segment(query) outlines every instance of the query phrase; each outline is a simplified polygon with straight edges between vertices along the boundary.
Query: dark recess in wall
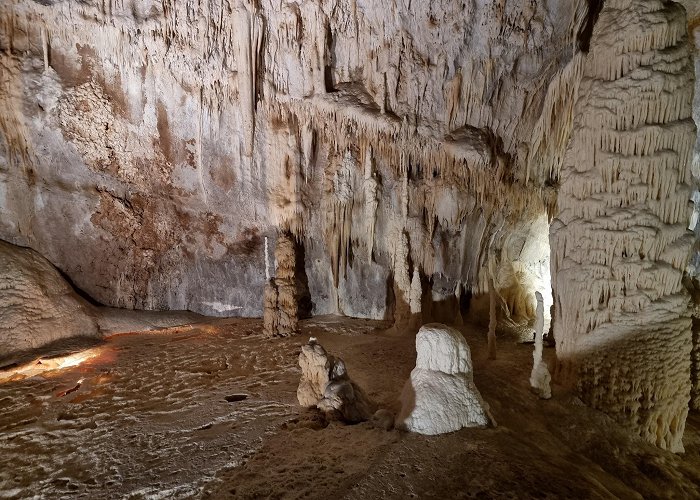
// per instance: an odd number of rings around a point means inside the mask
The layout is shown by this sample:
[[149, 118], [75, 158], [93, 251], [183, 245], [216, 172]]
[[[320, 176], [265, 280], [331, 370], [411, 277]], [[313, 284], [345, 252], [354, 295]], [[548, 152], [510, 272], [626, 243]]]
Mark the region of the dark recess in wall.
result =
[[605, 0], [587, 0], [588, 4], [588, 11], [585, 22], [582, 25], [577, 35], [577, 44], [580, 51], [588, 52], [590, 48], [590, 41], [592, 36], [593, 30], [603, 6]]

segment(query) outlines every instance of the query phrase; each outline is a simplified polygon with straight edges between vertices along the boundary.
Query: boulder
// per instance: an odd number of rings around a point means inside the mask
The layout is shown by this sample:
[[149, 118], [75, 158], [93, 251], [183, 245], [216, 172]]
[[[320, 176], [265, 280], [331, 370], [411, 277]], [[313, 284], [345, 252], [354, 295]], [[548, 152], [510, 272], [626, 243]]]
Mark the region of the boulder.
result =
[[93, 307], [78, 295], [55, 268], [44, 258], [35, 251], [0, 241], [0, 363], [11, 363], [18, 354], [70, 337], [96, 337], [100, 335]]
[[334, 415], [349, 423], [356, 423], [368, 420], [373, 414], [374, 406], [362, 389], [349, 378], [343, 361], [328, 354], [323, 347], [312, 337], [308, 344], [303, 346], [299, 358], [302, 375], [297, 392], [297, 397], [300, 405], [308, 407], [315, 406], [327, 414]]
[[473, 381], [472, 363], [469, 347], [461, 333], [455, 329], [441, 324], [434, 323], [422, 326], [416, 337], [417, 360], [416, 365], [404, 387], [401, 397], [402, 407], [396, 421], [397, 427], [413, 432], [429, 435], [435, 435], [455, 431], [465, 427], [485, 427], [489, 424], [488, 409]]

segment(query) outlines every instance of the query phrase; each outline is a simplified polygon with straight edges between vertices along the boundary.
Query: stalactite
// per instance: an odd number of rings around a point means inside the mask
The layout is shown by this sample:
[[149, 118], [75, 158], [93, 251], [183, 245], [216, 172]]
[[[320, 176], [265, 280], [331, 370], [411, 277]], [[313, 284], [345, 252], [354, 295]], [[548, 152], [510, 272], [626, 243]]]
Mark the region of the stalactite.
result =
[[422, 290], [420, 272], [418, 267], [414, 267], [413, 274], [410, 291], [410, 312], [413, 314], [419, 314], [422, 309]]
[[365, 198], [364, 213], [365, 221], [367, 225], [366, 235], [365, 235], [367, 247], [367, 261], [371, 263], [374, 246], [375, 230], [376, 215], [379, 199], [379, 184], [375, 177], [372, 162], [372, 154], [371, 149], [365, 154], [364, 173], [364, 194]]
[[[290, 2], [279, 5], [241, 0], [233, 2], [163, 0], [147, 11], [138, 1], [132, 5], [61, 2], [48, 5], [20, 0], [21, 12], [0, 18], [8, 22], [47, 27], [44, 63], [55, 53], [57, 66], [65, 59], [68, 74], [80, 67], [82, 56], [74, 56], [76, 43], [86, 50], [84, 62], [98, 62], [94, 68], [79, 68], [95, 76], [104, 73], [111, 87], [100, 95], [111, 101], [111, 91], [124, 94], [133, 116], [108, 125], [137, 130], [151, 150], [158, 150], [159, 134], [152, 108], [165, 89], [172, 88], [179, 105], [167, 104], [165, 114], [180, 146], [193, 155], [196, 171], [191, 177], [177, 164], [168, 180], [180, 194], [198, 192], [188, 210], [204, 210], [224, 219], [223, 239], [230, 248], [230, 238], [243, 224], [258, 225], [316, 243], [323, 232], [323, 258], [329, 259], [335, 287], [344, 285], [347, 272], [366, 273], [366, 265], [391, 273], [398, 240], [411, 241], [401, 265], [407, 266], [402, 292], [410, 303], [409, 285], [417, 267], [425, 278], [441, 272], [478, 294], [487, 290], [483, 243], [502, 227], [529, 220], [555, 206], [555, 189], [543, 186], [556, 177], [558, 144], [564, 140], [581, 65], [573, 46], [580, 21], [577, 8], [562, 11], [573, 20], [553, 19], [544, 8], [515, 6], [496, 26], [480, 23], [488, 53], [468, 50], [468, 41], [444, 34], [466, 29], [490, 4], [455, 4], [455, 13], [442, 13], [436, 22], [424, 4], [392, 6], [392, 16], [374, 15], [382, 11], [358, 4], [349, 11], [339, 3]], [[474, 241], [467, 255], [445, 257], [443, 245], [471, 231], [474, 223]], [[32, 30], [32, 40], [16, 39], [13, 55], [30, 48], [37, 65], [42, 57], [39, 30]], [[657, 204], [660, 216], [668, 218], [683, 208], [679, 199]], [[133, 167], [141, 165], [130, 149], [107, 144], [100, 152], [118, 151]], [[232, 184], [221, 190], [220, 163], [234, 166]], [[544, 29], [536, 29], [523, 38], [523, 29], [532, 18], [532, 8], [542, 18]], [[655, 112], [673, 118], [682, 99], [679, 95]], [[219, 241], [204, 256], [219, 262], [220, 250]], [[67, 143], [85, 157], [79, 138], [68, 138]], [[141, 104], [131, 99], [140, 84], [146, 99]], [[245, 209], [224, 201], [231, 195], [244, 200]], [[159, 164], [160, 157], [144, 156], [146, 165]], [[423, 31], [423, 20], [439, 24]], [[149, 168], [133, 168], [148, 177]], [[17, 133], [10, 123], [7, 136]], [[659, 136], [659, 144], [673, 139]]]
[[258, 74], [257, 62], [262, 40], [262, 21], [255, 11], [253, 7], [247, 4], [240, 4], [234, 11], [234, 22], [233, 26], [235, 39], [238, 68], [239, 97], [242, 111], [244, 136], [245, 136], [243, 153], [247, 156], [252, 156], [255, 131], [255, 113], [257, 92], [256, 85]]
[[396, 245], [394, 257], [394, 280], [397, 288], [403, 295], [403, 300], [407, 303], [409, 303], [411, 294], [411, 280], [409, 272], [409, 247], [408, 238], [405, 232], [402, 231], [399, 236]]

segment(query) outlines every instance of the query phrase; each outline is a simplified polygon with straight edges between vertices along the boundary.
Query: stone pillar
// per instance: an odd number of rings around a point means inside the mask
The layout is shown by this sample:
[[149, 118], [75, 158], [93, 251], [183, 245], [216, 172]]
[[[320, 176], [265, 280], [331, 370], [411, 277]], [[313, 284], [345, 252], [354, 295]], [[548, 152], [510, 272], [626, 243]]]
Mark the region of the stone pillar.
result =
[[275, 277], [269, 280], [264, 292], [264, 328], [266, 333], [271, 336], [288, 336], [298, 333], [298, 320], [308, 316], [311, 311], [310, 295], [304, 270], [303, 255], [303, 250], [290, 233], [281, 233], [278, 237], [275, 250], [276, 272]]
[[575, 111], [575, 122], [562, 167], [557, 216], [551, 227], [552, 279], [555, 297], [554, 335], [557, 343], [557, 380], [575, 385], [584, 403], [604, 411], [663, 449], [680, 451], [690, 395], [691, 324], [687, 293], [681, 282], [694, 236], [688, 231], [690, 184], [690, 157], [695, 139], [695, 127], [692, 120], [693, 68], [690, 58], [685, 13], [680, 5], [660, 0], [607, 0], [593, 30]]

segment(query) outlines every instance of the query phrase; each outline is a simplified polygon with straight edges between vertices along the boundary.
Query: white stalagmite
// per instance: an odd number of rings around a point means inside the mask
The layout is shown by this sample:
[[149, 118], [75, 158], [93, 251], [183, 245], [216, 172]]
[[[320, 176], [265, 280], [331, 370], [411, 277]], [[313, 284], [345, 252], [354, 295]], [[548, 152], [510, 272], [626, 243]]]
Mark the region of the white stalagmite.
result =
[[551, 227], [552, 276], [555, 299], [554, 333], [557, 345], [557, 379], [576, 385], [583, 401], [606, 412], [638, 432], [645, 439], [665, 449], [681, 451], [690, 391], [691, 324], [687, 296], [682, 279], [693, 237], [687, 230], [691, 153], [696, 131], [691, 116], [693, 77], [684, 11], [678, 4], [656, 0], [610, 0], [605, 3], [593, 32], [580, 86], [573, 131], [563, 163], [556, 218]]
[[533, 354], [533, 368], [530, 377], [530, 385], [536, 391], [540, 398], [545, 399], [551, 398], [551, 390], [550, 383], [552, 379], [546, 364], [543, 360], [543, 340], [544, 318], [544, 311], [543, 296], [538, 290], [536, 293], [537, 306], [536, 311], [536, 321], [534, 326], [535, 332], [535, 348]]
[[455, 431], [465, 427], [485, 427], [489, 424], [488, 409], [473, 381], [473, 368], [469, 346], [460, 332], [453, 328], [437, 323], [431, 323], [421, 327], [416, 337], [416, 348], [417, 354], [416, 365], [404, 387], [401, 397], [402, 407], [396, 421], [397, 427], [422, 434], [435, 435]]

